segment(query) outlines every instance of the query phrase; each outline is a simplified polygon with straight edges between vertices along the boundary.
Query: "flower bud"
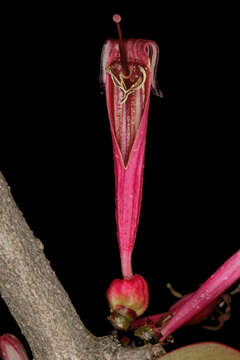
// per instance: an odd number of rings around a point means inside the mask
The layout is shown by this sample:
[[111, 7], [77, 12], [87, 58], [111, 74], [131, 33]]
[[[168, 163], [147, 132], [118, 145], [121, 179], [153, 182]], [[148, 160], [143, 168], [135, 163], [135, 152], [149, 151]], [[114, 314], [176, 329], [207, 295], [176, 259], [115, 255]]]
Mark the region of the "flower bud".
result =
[[5, 334], [0, 337], [0, 353], [1, 359], [6, 360], [29, 360], [29, 359], [25, 351], [23, 346], [19, 340], [13, 335], [9, 334]]
[[116, 327], [123, 330], [127, 330], [130, 326], [133, 320], [143, 314], [147, 307], [149, 302], [149, 296], [148, 287], [147, 283], [143, 277], [137, 274], [129, 279], [116, 279], [112, 281], [107, 291], [106, 296], [108, 300], [111, 310], [111, 314], [109, 317], [109, 319], [113, 324]]

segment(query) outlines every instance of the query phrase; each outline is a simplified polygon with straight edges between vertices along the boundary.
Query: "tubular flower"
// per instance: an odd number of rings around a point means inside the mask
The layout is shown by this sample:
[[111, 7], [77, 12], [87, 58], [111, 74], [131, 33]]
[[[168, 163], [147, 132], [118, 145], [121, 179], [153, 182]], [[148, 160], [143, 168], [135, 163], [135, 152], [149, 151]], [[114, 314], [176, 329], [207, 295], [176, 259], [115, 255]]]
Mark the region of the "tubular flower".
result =
[[156, 80], [156, 69], [158, 58], [158, 47], [156, 43], [150, 40], [134, 39], [125, 40], [121, 39], [110, 39], [105, 44], [102, 51], [101, 68], [101, 81], [105, 87], [107, 106], [113, 145], [115, 184], [115, 192], [116, 212], [117, 234], [120, 252], [122, 272], [124, 278], [131, 278], [133, 274], [132, 269], [131, 258], [136, 236], [141, 206], [145, 148], [147, 128], [150, 93], [151, 87], [156, 94], [160, 95], [157, 89]]
[[[202, 326], [205, 328], [215, 330], [221, 328], [225, 321], [229, 319], [230, 315], [230, 306], [231, 298], [229, 294], [223, 293], [240, 278], [240, 249], [235, 254], [230, 257], [212, 276], [200, 286], [198, 290], [190, 294], [184, 296], [169, 308], [168, 312], [149, 316], [147, 317], [138, 319], [132, 322], [131, 329], [135, 330], [135, 335], [141, 338], [147, 342], [149, 338], [154, 338], [157, 342], [160, 338], [161, 342], [165, 341], [175, 330], [184, 325], [194, 325], [200, 323], [206, 319], [215, 311], [220, 325], [214, 326]], [[227, 306], [225, 312], [222, 313], [221, 306], [224, 302]], [[232, 294], [239, 292], [239, 286], [236, 290], [229, 293]]]
[[211, 304], [233, 284], [240, 278], [240, 250], [239, 250], [229, 258], [211, 277], [200, 286], [198, 290], [191, 295], [182, 305], [177, 308], [173, 316], [166, 325], [162, 328], [161, 332], [162, 336], [161, 340], [165, 339], [172, 333], [205, 309], [210, 306], [211, 308]]
[[19, 340], [13, 335], [9, 334], [5, 334], [0, 337], [0, 358], [4, 360], [29, 360], [29, 359], [25, 351], [23, 346]]
[[[140, 318], [132, 322], [131, 329], [134, 330], [134, 335], [140, 338], [147, 343], [152, 339], [157, 343], [162, 335], [161, 330], [174, 315], [178, 309], [182, 307], [184, 303], [186, 303], [194, 293], [192, 293], [184, 296], [179, 300], [171, 306], [168, 312], [152, 315], [142, 318]], [[223, 326], [224, 322], [231, 316], [228, 312], [230, 309], [229, 305], [229, 301], [230, 295], [224, 294], [223, 296], [216, 299], [201, 311], [184, 324], [185, 325], [189, 326], [201, 323], [205, 320], [216, 311], [216, 315], [219, 325], [215, 326], [201, 326], [212, 330], [216, 330]], [[218, 308], [221, 304], [225, 304], [225, 300], [227, 305], [227, 312], [223, 313], [220, 308]], [[172, 338], [170, 335], [166, 340], [166, 342], [172, 342]]]
[[141, 206], [145, 150], [150, 94], [151, 87], [156, 94], [160, 95], [157, 89], [156, 80], [156, 69], [158, 58], [158, 47], [155, 42], [149, 40], [135, 39], [123, 40], [119, 23], [121, 19], [119, 15], [115, 15], [113, 18], [117, 25], [119, 40], [108, 40], [103, 47], [101, 63], [101, 79], [106, 91], [106, 98], [113, 148], [115, 183], [115, 193], [117, 236], [119, 247], [123, 280], [117, 279], [112, 282], [107, 292], [107, 296], [112, 313], [109, 319], [118, 327], [126, 329], [134, 318], [144, 312], [148, 304], [148, 285], [141, 275], [133, 276], [132, 265], [132, 254], [136, 237]]

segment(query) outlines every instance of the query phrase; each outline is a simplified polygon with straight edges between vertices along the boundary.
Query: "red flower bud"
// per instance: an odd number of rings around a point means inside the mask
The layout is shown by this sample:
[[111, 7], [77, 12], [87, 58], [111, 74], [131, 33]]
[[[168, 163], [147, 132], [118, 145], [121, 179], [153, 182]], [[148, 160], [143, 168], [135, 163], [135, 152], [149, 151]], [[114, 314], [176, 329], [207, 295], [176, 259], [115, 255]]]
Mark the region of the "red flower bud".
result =
[[131, 324], [138, 316], [142, 315], [148, 306], [149, 298], [148, 286], [147, 283], [142, 276], [136, 274], [130, 279], [116, 279], [112, 281], [107, 291], [106, 296], [108, 300], [111, 310], [111, 314], [109, 318], [115, 327], [120, 328], [120, 329], [127, 330]]
[[9, 334], [5, 334], [0, 337], [0, 355], [3, 360], [29, 360], [29, 359], [25, 351], [23, 346], [19, 340], [13, 335]]

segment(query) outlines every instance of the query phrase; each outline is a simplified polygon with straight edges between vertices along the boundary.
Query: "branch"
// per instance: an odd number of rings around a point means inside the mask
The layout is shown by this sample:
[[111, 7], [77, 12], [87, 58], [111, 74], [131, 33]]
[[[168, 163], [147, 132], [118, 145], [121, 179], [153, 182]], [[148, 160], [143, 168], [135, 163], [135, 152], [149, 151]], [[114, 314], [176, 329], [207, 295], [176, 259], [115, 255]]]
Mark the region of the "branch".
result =
[[84, 326], [76, 312], [68, 296], [51, 267], [44, 254], [42, 242], [36, 238], [28, 226], [22, 214], [16, 205], [4, 177], [0, 171], [0, 292], [9, 309], [27, 340], [31, 348], [35, 360], [97, 360], [149, 360], [166, 353], [160, 345], [144, 347], [130, 350], [123, 347], [111, 336], [99, 338], [92, 335]]

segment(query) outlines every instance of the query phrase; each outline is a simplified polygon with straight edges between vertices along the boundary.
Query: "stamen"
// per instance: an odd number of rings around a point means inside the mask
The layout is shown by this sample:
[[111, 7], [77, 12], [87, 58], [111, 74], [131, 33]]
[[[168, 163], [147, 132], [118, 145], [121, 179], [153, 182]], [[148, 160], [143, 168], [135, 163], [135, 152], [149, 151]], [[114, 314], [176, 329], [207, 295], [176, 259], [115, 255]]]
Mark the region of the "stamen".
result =
[[119, 76], [120, 80], [117, 78], [112, 70], [111, 66], [107, 66], [106, 70], [111, 76], [113, 82], [115, 86], [117, 86], [122, 90], [123, 94], [123, 96], [120, 102], [120, 104], [123, 104], [127, 99], [130, 94], [137, 90], [141, 88], [145, 82], [147, 76], [145, 71], [143, 67], [139, 65], [138, 65], [140, 73], [139, 77], [138, 77], [136, 82], [134, 83], [128, 88], [127, 87], [124, 81], [125, 77], [121, 71]]
[[176, 297], [180, 299], [181, 297], [182, 299], [183, 295], [175, 290], [171, 284], [169, 283], [167, 283], [166, 287], [170, 290], [171, 294], [172, 294]]
[[120, 59], [122, 67], [122, 72], [125, 78], [126, 76], [126, 79], [129, 75], [129, 71], [127, 63], [127, 58], [123, 40], [122, 35], [121, 29], [120, 25], [121, 17], [118, 13], [113, 16], [113, 20], [116, 24], [119, 37], [119, 41]]

